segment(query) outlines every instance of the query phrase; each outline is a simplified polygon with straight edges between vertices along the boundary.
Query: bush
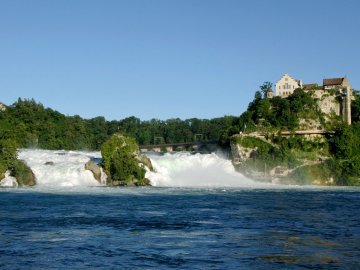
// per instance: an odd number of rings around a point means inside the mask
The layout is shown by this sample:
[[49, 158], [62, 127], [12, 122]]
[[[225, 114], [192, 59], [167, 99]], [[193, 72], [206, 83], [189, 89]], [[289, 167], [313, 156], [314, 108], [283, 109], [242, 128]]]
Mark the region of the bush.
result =
[[337, 184], [344, 185], [360, 185], [360, 123], [355, 123], [351, 126], [344, 124], [339, 126], [335, 131], [334, 135], [329, 139], [330, 153], [333, 156], [332, 165], [333, 170], [337, 177]]
[[35, 180], [35, 176], [31, 169], [21, 160], [16, 160], [13, 165], [11, 169], [11, 176], [15, 177], [16, 178], [19, 185], [20, 186], [24, 186], [24, 185], [28, 186], [32, 186], [36, 184]]
[[315, 183], [324, 185], [335, 184], [330, 182], [330, 180], [333, 176], [333, 174], [330, 167], [329, 167], [327, 163], [322, 163], [324, 164], [309, 165], [300, 167], [293, 171], [288, 177], [289, 179], [293, 180], [295, 184], [313, 184]]
[[145, 177], [145, 171], [144, 167], [140, 166], [137, 157], [139, 153], [139, 148], [134, 139], [132, 138], [126, 137], [120, 134], [115, 134], [102, 145], [101, 152], [103, 160], [103, 164], [108, 175], [114, 180], [124, 181], [126, 183], [134, 179], [141, 180]]
[[0, 159], [0, 180], [1, 180], [5, 177], [5, 173], [7, 169], [7, 167]]
[[14, 140], [10, 139], [0, 139], [0, 180], [4, 178], [5, 177], [5, 173], [9, 167], [10, 168], [15, 162], [17, 157], [17, 146]]
[[145, 170], [144, 168], [139, 166], [137, 160], [129, 153], [128, 153], [121, 151], [116, 151], [111, 158], [110, 171], [110, 172], [112, 179], [117, 180], [128, 182], [135, 178], [138, 179], [143, 179], [145, 176]]
[[0, 162], [7, 167], [10, 167], [15, 161], [17, 157], [17, 145], [15, 141], [10, 139], [1, 139], [0, 142]]

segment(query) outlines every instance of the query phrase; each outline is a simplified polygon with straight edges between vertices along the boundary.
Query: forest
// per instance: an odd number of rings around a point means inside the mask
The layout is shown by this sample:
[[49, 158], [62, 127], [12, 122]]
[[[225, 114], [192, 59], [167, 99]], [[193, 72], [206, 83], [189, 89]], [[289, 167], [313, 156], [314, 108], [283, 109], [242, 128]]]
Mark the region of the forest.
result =
[[223, 133], [231, 127], [238, 126], [239, 117], [227, 116], [211, 119], [200, 119], [194, 118], [185, 120], [177, 119], [162, 120], [154, 119], [147, 121], [143, 121], [133, 116], [117, 121], [108, 121], [101, 116], [90, 119], [84, 119], [77, 115], [73, 116], [68, 116], [44, 106], [34, 100], [24, 100], [19, 98], [14, 104], [8, 106], [6, 110], [0, 113], [0, 140], [12, 140], [19, 148], [31, 148], [78, 150], [100, 150], [102, 144], [114, 133], [121, 133], [127, 136], [134, 138], [139, 145], [144, 145], [170, 143], [177, 143], [199, 141], [219, 141]]

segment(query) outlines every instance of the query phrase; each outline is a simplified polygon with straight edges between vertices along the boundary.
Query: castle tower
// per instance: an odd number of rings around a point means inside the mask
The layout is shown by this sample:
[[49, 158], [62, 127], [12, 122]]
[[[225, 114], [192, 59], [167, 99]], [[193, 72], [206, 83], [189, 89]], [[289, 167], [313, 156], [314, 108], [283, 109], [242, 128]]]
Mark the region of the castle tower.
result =
[[351, 88], [348, 86], [342, 89], [343, 96], [342, 105], [342, 117], [345, 122], [349, 125], [351, 125], [351, 111], [352, 93]]
[[330, 90], [331, 89], [335, 89], [341, 101], [339, 103], [340, 110], [340, 114], [339, 114], [342, 118], [344, 122], [345, 122], [349, 125], [351, 125], [351, 103], [353, 98], [352, 93], [351, 86], [347, 77], [342, 77], [340, 78], [329, 78], [323, 79], [323, 87], [324, 91]]
[[266, 97], [270, 99], [274, 97], [274, 93], [272, 89], [273, 88], [268, 88], [270, 89], [267, 89], [266, 93]]

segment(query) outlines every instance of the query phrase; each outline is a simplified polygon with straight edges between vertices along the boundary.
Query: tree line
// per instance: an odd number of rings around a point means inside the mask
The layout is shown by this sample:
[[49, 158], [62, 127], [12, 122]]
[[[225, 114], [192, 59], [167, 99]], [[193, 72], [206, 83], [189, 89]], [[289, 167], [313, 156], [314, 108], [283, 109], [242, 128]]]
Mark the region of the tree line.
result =
[[67, 116], [50, 108], [46, 108], [41, 104], [32, 99], [19, 99], [0, 114], [0, 140], [11, 140], [20, 148], [36, 147], [46, 149], [89, 150], [100, 150], [102, 144], [114, 133], [121, 133], [127, 136], [134, 138], [139, 145], [159, 144], [168, 143], [178, 143], [198, 141], [219, 141], [224, 133], [230, 128], [238, 125], [239, 117], [227, 116], [211, 119], [199, 119], [195, 118], [184, 120], [178, 118], [166, 120], [153, 119], [148, 121], [143, 121], [133, 116], [117, 121], [108, 121], [101, 116], [90, 119], [84, 119], [77, 115], [73, 116]]

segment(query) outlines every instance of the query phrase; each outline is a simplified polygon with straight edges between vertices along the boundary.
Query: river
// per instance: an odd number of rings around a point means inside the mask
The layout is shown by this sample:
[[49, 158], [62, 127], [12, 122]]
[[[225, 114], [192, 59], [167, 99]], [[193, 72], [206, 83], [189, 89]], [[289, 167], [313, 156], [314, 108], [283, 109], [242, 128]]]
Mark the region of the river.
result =
[[[182, 154], [151, 157], [158, 170], [157, 176], [151, 175], [154, 187], [128, 188], [113, 188], [105, 187], [90, 179], [78, 164], [79, 158], [86, 162], [84, 156], [96, 158], [97, 153], [73, 152], [58, 152], [31, 150], [22, 152], [20, 156], [32, 157], [31, 166], [40, 171], [45, 160], [54, 162], [54, 167], [43, 167], [53, 172], [37, 174], [42, 183], [32, 188], [0, 188], [0, 269], [7, 269], [179, 269], [360, 269], [360, 188], [267, 185], [254, 182], [232, 171], [225, 159], [215, 155], [197, 155]], [[65, 170], [62, 181], [58, 170]], [[66, 169], [65, 162], [72, 163]]]

